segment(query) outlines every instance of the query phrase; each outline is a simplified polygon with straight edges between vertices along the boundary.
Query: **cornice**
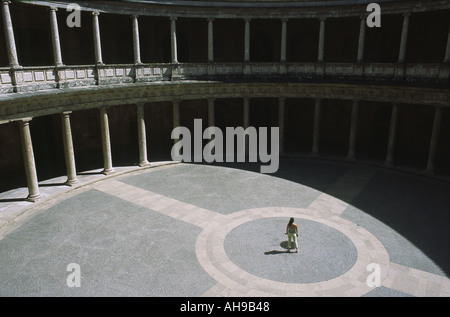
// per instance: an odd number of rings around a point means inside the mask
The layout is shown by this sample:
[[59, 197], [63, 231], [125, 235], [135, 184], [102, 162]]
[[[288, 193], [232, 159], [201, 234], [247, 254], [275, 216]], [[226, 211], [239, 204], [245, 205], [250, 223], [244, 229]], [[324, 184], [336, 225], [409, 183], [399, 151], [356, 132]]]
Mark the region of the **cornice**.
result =
[[244, 97], [257, 98], [272, 98], [276, 97], [293, 98], [312, 98], [353, 100], [407, 104], [419, 104], [446, 107], [450, 107], [450, 93], [448, 89], [389, 86], [317, 83], [260, 83], [255, 82], [245, 83], [201, 82], [190, 81], [188, 82], [179, 82], [143, 84], [114, 85], [85, 88], [71, 88], [22, 94], [6, 95], [0, 99], [0, 124], [28, 117], [44, 116], [69, 111], [75, 111], [110, 106], [114, 106], [147, 102], [154, 102], [218, 98], [240, 98]]
[[[272, 18], [281, 19], [333, 17], [347, 17], [367, 15], [367, 1], [317, 1], [261, 2], [246, 2], [186, 1], [78, 1], [82, 11], [96, 11], [101, 14], [110, 13], [138, 16], [173, 17], [194, 18], [236, 18], [240, 19], [249, 18]], [[377, 2], [381, 5], [383, 14], [400, 14], [406, 12], [423, 12], [450, 9], [450, 2], [441, 0], [419, 1], [400, 1], [382, 0]], [[67, 3], [60, 1], [34, 1], [16, 0], [24, 3], [43, 6], [56, 7], [63, 9], [67, 8]]]

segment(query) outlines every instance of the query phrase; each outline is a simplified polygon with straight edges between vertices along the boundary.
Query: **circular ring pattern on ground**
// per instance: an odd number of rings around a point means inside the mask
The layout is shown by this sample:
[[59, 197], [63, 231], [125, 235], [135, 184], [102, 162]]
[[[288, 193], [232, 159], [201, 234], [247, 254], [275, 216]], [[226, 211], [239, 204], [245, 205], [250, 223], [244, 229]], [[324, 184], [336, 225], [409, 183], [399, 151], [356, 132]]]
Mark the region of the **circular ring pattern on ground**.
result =
[[[221, 226], [212, 226], [204, 229], [197, 239], [196, 250], [199, 261], [207, 272], [227, 288], [237, 290], [244, 281], [247, 286], [251, 288], [254, 296], [258, 291], [261, 296], [276, 296], [285, 294], [285, 290], [289, 289], [289, 296], [333, 296], [337, 290], [344, 296], [362, 296], [371, 290], [367, 283], [367, 279], [370, 273], [367, 269], [369, 264], [375, 263], [380, 266], [381, 280], [385, 277], [389, 266], [389, 256], [386, 250], [379, 240], [369, 232], [356, 224], [337, 216], [318, 218], [309, 216], [307, 210], [299, 208], [275, 207], [265, 207], [239, 211], [227, 216], [228, 221]], [[244, 270], [230, 259], [225, 249], [225, 241], [232, 230], [245, 223], [264, 218], [288, 219], [293, 217], [300, 221], [305, 220], [318, 223], [339, 231], [349, 239], [356, 248], [357, 258], [353, 266], [346, 272], [334, 278], [311, 283], [288, 283], [260, 277]]]
[[329, 280], [345, 273], [354, 265], [357, 259], [357, 250], [351, 240], [339, 231], [319, 222], [303, 219], [295, 220], [299, 227], [299, 235], [298, 239], [299, 253], [292, 253], [295, 251], [293, 243], [291, 253], [287, 253], [288, 241], [284, 231], [288, 218], [265, 218], [244, 223], [230, 231], [225, 240], [224, 248], [230, 260], [244, 270], [263, 278], [286, 283], [311, 283]]

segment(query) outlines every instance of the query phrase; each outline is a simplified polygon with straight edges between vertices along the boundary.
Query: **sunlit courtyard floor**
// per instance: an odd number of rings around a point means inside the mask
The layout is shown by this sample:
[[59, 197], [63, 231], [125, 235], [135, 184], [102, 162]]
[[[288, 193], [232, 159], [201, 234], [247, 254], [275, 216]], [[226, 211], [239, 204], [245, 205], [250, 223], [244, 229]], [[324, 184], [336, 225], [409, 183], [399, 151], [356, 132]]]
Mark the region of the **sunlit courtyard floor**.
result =
[[[282, 159], [277, 174], [260, 174], [259, 165], [240, 163], [225, 165], [158, 163], [145, 168], [133, 167], [116, 168], [117, 173], [107, 176], [94, 171], [79, 174], [80, 183], [72, 187], [65, 186], [63, 177], [40, 183], [42, 199], [35, 203], [25, 202], [26, 188], [21, 188], [0, 194], [0, 296], [252, 296], [450, 296], [450, 231], [450, 184], [432, 179], [365, 166], [316, 160]], [[299, 253], [287, 252], [286, 224], [291, 216], [299, 226]], [[68, 281], [72, 276], [68, 264], [78, 264], [81, 279], [79, 287], [69, 287]]]

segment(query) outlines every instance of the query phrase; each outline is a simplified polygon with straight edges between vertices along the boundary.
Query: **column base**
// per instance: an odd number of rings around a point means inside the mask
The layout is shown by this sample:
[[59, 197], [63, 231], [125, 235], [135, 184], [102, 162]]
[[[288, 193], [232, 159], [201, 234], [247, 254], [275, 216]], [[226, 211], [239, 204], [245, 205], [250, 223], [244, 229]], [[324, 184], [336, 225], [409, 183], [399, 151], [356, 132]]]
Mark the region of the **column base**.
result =
[[33, 202], [33, 203], [37, 201], [41, 198], [40, 194], [36, 194], [34, 195], [29, 195], [25, 200], [29, 202]]
[[108, 175], [116, 173], [117, 172], [113, 169], [104, 169], [101, 173], [105, 175]]
[[71, 187], [76, 184], [80, 182], [79, 181], [78, 179], [68, 179], [64, 184]]
[[144, 167], [152, 165], [151, 164], [151, 163], [147, 161], [142, 161], [144, 162], [140, 162], [138, 165], [141, 167]]
[[393, 161], [386, 161], [384, 165], [387, 167], [391, 167], [390, 168], [394, 167], [394, 165]]

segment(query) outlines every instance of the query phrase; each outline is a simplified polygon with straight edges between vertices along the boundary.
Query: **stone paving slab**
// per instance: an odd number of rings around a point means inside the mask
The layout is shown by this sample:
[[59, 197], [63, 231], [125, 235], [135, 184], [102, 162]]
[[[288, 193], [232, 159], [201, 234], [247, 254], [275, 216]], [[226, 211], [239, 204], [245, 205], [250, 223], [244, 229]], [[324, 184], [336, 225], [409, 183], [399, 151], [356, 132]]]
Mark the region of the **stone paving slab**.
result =
[[[250, 297], [273, 296], [287, 297], [314, 296], [450, 296], [450, 281], [444, 270], [435, 270], [429, 265], [414, 267], [408, 265], [433, 258], [445, 269], [447, 260], [440, 249], [422, 249], [411, 244], [402, 252], [413, 260], [409, 262], [394, 262], [396, 249], [392, 241], [415, 238], [401, 235], [387, 223], [381, 224], [375, 211], [400, 203], [391, 200], [380, 206], [367, 204], [384, 190], [382, 180], [391, 178], [379, 170], [358, 166], [298, 160], [280, 161], [280, 174], [271, 176], [227, 167], [183, 164], [167, 165], [163, 162], [156, 168], [124, 167], [107, 176], [93, 172], [80, 175], [80, 183], [72, 187], [59, 185], [65, 178], [43, 181], [43, 199], [35, 204], [19, 201], [24, 189], [0, 194], [0, 296], [236, 296]], [[409, 187], [424, 195], [414, 198], [422, 206], [426, 206], [427, 195], [434, 198], [433, 207], [439, 211], [433, 214], [444, 222], [447, 217], [438, 208], [446, 208], [448, 184], [432, 182], [433, 192], [421, 191], [416, 187]], [[294, 216], [300, 228], [300, 254], [286, 252], [285, 223]], [[82, 288], [70, 288], [66, 285], [67, 271], [65, 266], [70, 262], [77, 262], [82, 268]], [[374, 263], [380, 266], [380, 287], [368, 286], [368, 265]], [[407, 176], [398, 173], [398, 183], [419, 186], [423, 184], [418, 177], [409, 183]], [[422, 210], [418, 207], [411, 209], [411, 218], [420, 219]], [[438, 235], [444, 246], [450, 239], [446, 230]], [[317, 178], [310, 178], [308, 164], [316, 170]], [[335, 179], [329, 183], [330, 171]], [[397, 190], [403, 200], [403, 191]]]

